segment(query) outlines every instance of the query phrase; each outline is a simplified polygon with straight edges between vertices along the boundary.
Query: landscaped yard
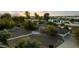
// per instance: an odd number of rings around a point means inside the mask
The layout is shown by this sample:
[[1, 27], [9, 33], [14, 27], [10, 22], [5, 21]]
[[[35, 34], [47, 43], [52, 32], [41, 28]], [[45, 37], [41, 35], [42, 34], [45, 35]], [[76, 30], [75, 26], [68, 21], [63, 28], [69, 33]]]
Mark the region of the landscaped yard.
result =
[[[56, 19], [53, 18], [52, 20], [51, 17], [50, 18], [49, 13], [45, 13], [43, 16], [39, 16], [36, 12], [33, 20], [31, 17], [33, 16], [30, 16], [28, 11], [26, 11], [25, 14], [27, 16], [23, 17], [25, 16], [11, 16], [11, 15], [7, 13], [8, 14], [3, 14], [0, 18], [0, 33], [1, 31], [0, 36], [0, 40], [1, 44], [0, 45], [3, 45], [9, 47], [16, 48], [14, 47], [19, 48], [49, 48], [47, 47], [52, 48], [57, 47], [64, 42], [64, 41], [68, 34], [69, 35], [72, 31], [72, 27], [70, 30], [70, 26], [69, 26], [65, 24], [69, 24], [69, 19], [68, 21], [61, 19], [63, 20], [59, 19], [58, 20], [55, 16]], [[62, 18], [59, 16], [58, 16], [58, 17]]]
[[25, 35], [32, 32], [33, 31], [26, 30], [22, 28], [18, 27], [16, 27], [14, 28], [9, 30], [10, 33], [11, 31], [11, 38], [23, 35]]
[[48, 45], [54, 45], [52, 46], [56, 47], [63, 43], [63, 38], [62, 40], [60, 36], [56, 37], [52, 37], [45, 34], [36, 34], [38, 35], [34, 34], [36, 35], [31, 35], [29, 36], [17, 39], [8, 41], [10, 46], [13, 47], [15, 47], [19, 42], [19, 41], [23, 40], [27, 40], [28, 37], [32, 40], [35, 39], [39, 41], [40, 41], [41, 45], [39, 46], [42, 48], [46, 48], [50, 46]]

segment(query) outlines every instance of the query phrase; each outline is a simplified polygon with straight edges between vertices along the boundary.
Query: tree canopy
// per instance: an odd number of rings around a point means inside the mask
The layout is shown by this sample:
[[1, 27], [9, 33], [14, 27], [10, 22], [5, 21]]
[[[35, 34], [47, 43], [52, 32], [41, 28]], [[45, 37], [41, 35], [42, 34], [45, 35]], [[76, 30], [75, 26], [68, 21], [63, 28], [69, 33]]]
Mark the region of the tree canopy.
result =
[[25, 11], [26, 18], [29, 19], [31, 18], [30, 15], [29, 11]]
[[11, 33], [6, 30], [1, 30], [0, 33], [0, 40], [4, 45], [8, 45], [7, 39], [9, 38]]
[[11, 14], [7, 13], [3, 14], [1, 17], [1, 19], [6, 18], [8, 19], [12, 17]]
[[50, 13], [49, 15], [49, 13], [45, 13], [44, 16], [44, 20], [48, 21]]

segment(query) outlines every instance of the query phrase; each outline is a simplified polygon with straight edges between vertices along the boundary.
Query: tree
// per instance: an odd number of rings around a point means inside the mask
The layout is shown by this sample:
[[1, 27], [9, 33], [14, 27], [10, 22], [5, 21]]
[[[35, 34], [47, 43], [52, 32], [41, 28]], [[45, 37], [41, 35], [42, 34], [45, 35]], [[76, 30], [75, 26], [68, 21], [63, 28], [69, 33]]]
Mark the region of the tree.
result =
[[71, 19], [70, 22], [73, 23], [74, 23], [74, 19]]
[[35, 14], [35, 19], [39, 19], [40, 16], [36, 13]]
[[11, 14], [7, 13], [3, 14], [1, 17], [1, 19], [6, 18], [8, 19], [11, 18]]
[[32, 20], [28, 20], [24, 22], [24, 28], [28, 30], [32, 30], [36, 29], [36, 23], [31, 21]]
[[24, 21], [25, 17], [23, 16], [19, 16], [19, 19], [23, 21]]
[[25, 17], [23, 16], [15, 16], [12, 18], [14, 22], [15, 22], [17, 26], [20, 25], [22, 25], [23, 22], [24, 24], [25, 20], [24, 21]]
[[24, 19], [26, 18], [23, 16], [19, 16], [19, 22], [22, 23], [26, 21]]
[[6, 30], [1, 30], [0, 33], [0, 40], [4, 45], [8, 45], [7, 39], [9, 38], [11, 33]]
[[0, 21], [0, 29], [11, 28], [15, 26], [15, 23], [12, 19], [12, 18], [11, 14], [7, 13], [6, 13], [2, 15]]
[[45, 13], [43, 17], [44, 17], [44, 20], [48, 21], [50, 13], [49, 15], [49, 13]]
[[15, 47], [18, 48], [39, 48], [41, 44], [38, 40], [34, 39], [31, 40], [31, 38], [26, 39], [28, 40], [23, 40]]
[[30, 13], [27, 11], [25, 11], [26, 18], [28, 19], [32, 18], [30, 16]]
[[56, 27], [52, 25], [46, 25], [45, 27], [41, 29], [41, 32], [45, 33], [52, 36], [56, 36], [57, 34]]
[[1, 29], [7, 28], [5, 29], [13, 28], [15, 26], [15, 22], [11, 19], [3, 18], [4, 19], [0, 19], [0, 29], [3, 28]]
[[40, 16], [36, 13], [34, 13], [35, 15], [35, 19], [37, 19], [39, 23], [40, 24], [44, 23], [43, 18], [44, 17]]
[[14, 16], [12, 17], [13, 21], [15, 21], [17, 24], [19, 21], [19, 17], [18, 16]]

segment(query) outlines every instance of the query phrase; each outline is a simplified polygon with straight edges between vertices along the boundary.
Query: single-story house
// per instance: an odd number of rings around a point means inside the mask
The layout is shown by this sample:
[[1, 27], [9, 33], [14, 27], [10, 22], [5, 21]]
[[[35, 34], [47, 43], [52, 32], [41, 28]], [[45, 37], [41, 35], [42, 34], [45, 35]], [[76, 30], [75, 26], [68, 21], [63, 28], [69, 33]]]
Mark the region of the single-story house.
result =
[[61, 28], [57, 28], [56, 30], [57, 30], [59, 36], [60, 36], [64, 39], [66, 36], [67, 38], [67, 34], [68, 35], [72, 32], [70, 30]]

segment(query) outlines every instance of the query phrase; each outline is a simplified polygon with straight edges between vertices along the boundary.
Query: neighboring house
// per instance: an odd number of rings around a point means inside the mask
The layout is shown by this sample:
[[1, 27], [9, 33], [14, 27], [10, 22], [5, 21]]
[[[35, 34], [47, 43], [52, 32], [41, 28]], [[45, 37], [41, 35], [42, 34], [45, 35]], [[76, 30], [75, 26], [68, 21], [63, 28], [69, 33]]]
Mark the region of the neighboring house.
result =
[[[69, 27], [68, 26], [69, 29], [64, 29], [64, 25], [62, 29], [61, 27], [63, 26], [60, 27], [56, 29], [58, 33], [58, 35], [59, 35], [64, 39], [67, 35], [71, 33], [70, 29], [71, 31], [73, 29]], [[51, 20], [50, 18], [49, 22], [53, 22], [59, 25], [61, 25], [62, 23], [66, 24], [64, 23], [68, 21], [58, 20], [60, 19], [55, 19]]]
[[57, 28], [56, 30], [57, 30], [59, 36], [60, 36], [64, 39], [66, 36], [67, 38], [67, 34], [68, 35], [72, 32], [70, 30], [61, 28]]
[[75, 18], [74, 19], [74, 24], [79, 24], [79, 17]]

